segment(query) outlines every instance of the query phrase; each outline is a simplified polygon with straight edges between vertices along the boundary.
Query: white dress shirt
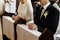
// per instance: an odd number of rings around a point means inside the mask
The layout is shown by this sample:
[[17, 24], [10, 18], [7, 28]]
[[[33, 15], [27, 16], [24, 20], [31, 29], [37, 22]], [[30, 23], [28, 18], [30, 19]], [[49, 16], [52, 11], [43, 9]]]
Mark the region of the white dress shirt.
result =
[[[23, 18], [24, 19], [27, 20], [28, 22], [27, 22], [27, 26], [28, 24], [33, 23], [33, 8], [32, 8], [32, 5], [30, 0], [27, 0], [27, 2], [23, 4], [21, 4], [21, 1], [19, 5], [19, 8], [18, 8], [18, 15], [19, 15], [19, 17]], [[29, 20], [29, 21], [28, 20]]]
[[9, 2], [10, 3], [6, 2], [5, 7], [5, 11], [9, 13], [16, 13], [16, 0], [8, 0]]
[[46, 10], [50, 3], [51, 2], [48, 3], [42, 7]]

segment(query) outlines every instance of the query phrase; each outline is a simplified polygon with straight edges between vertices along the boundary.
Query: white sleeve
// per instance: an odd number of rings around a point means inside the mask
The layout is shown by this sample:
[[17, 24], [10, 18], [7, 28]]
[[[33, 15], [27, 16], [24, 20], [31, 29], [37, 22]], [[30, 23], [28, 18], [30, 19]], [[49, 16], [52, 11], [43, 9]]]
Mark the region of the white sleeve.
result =
[[28, 0], [27, 7], [27, 15], [26, 19], [27, 21], [27, 25], [31, 23], [34, 23], [33, 18], [33, 8], [30, 0]]

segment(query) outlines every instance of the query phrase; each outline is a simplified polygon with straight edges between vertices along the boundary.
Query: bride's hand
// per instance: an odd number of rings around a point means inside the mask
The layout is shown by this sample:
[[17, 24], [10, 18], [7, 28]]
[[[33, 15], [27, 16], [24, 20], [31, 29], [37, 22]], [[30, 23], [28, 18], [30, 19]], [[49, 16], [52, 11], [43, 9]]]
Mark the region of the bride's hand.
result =
[[22, 4], [26, 3], [28, 1], [26, 0], [20, 0]]
[[20, 18], [18, 15], [16, 16], [13, 15], [12, 18], [13, 20], [18, 21]]

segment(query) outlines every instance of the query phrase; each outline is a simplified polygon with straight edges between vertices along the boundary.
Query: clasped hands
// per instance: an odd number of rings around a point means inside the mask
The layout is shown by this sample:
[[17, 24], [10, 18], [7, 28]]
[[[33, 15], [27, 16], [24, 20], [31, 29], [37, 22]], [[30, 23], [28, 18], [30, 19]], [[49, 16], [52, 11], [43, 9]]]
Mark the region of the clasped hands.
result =
[[[31, 24], [28, 24], [28, 28], [32, 30], [37, 30], [37, 25], [33, 23], [29, 23]], [[13, 15], [12, 18], [13, 20], [18, 21], [20, 18], [18, 15], [16, 16]]]
[[9, 2], [8, 0], [4, 0], [6, 4], [6, 2], [10, 3]]

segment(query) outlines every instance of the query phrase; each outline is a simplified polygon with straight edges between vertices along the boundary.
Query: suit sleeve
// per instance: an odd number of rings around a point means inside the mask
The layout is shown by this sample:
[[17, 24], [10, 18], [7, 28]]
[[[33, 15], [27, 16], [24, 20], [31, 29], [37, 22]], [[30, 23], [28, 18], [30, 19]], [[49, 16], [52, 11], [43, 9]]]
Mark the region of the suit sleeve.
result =
[[47, 25], [45, 26], [54, 34], [56, 31], [58, 26], [59, 18], [59, 11], [55, 8], [53, 6], [51, 11], [50, 9], [50, 13], [47, 20], [45, 21], [47, 21]]

